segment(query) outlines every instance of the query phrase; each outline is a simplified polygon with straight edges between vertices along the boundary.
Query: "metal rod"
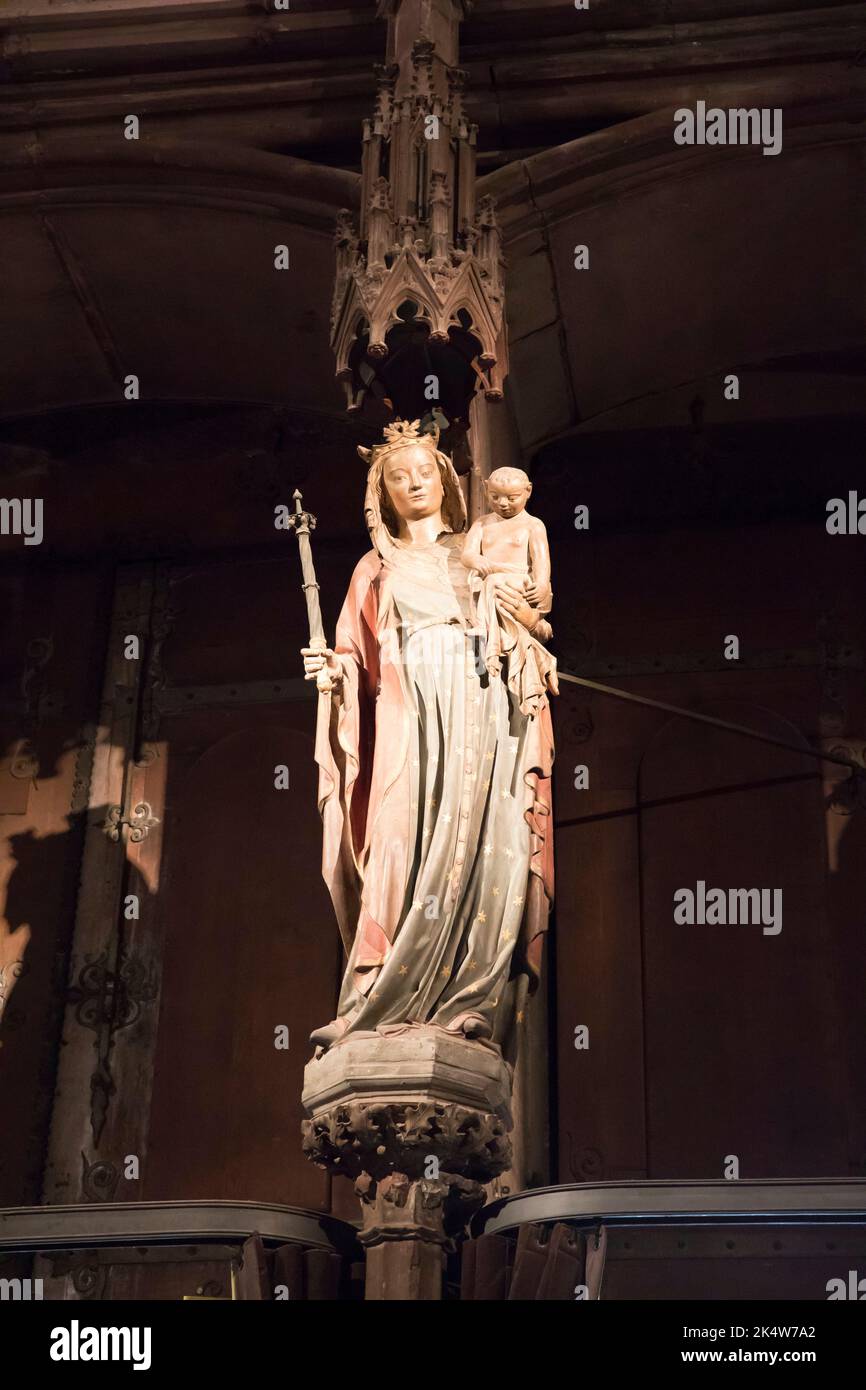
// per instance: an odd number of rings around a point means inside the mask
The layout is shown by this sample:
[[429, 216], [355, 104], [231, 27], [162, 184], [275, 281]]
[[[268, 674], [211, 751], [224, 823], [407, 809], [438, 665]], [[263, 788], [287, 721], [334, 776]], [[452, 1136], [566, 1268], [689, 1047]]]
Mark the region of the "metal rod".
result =
[[800, 754], [843, 766], [855, 773], [863, 773], [864, 769], [854, 761], [834, 754], [826, 753], [808, 746], [799, 746], [789, 741], [772, 736], [744, 726], [626, 691], [558, 670], [557, 674], [559, 678], [620, 700], [638, 704], [706, 724]]
[[627, 816], [637, 816], [644, 811], [665, 806], [678, 805], [687, 802], [771, 787], [801, 782], [818, 780], [821, 772], [814, 770], [810, 773], [801, 773], [749, 782], [707, 788], [696, 792], [679, 794], [667, 797], [649, 799], [635, 804], [584, 816], [572, 817], [554, 821], [554, 828], [559, 829], [621, 818]]

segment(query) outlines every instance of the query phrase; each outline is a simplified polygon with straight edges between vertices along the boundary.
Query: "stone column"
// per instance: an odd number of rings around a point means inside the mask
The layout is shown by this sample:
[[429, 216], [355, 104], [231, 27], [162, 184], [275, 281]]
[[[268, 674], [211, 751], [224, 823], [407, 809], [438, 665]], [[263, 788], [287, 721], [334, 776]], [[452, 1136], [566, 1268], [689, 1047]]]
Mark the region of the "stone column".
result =
[[470, 480], [469, 518], [471, 522], [488, 509], [483, 483], [494, 469], [505, 466], [524, 468], [520, 443], [507, 398], [500, 402], [489, 402], [480, 390], [473, 396], [470, 407], [470, 438], [473, 462]]
[[439, 1300], [445, 1259], [455, 1239], [487, 1197], [483, 1186], [510, 1166], [511, 1070], [495, 1046], [453, 1035], [433, 1026], [409, 1026], [386, 1033], [352, 1034], [306, 1065], [303, 1101], [308, 1117], [303, 1124], [305, 1152], [312, 1161], [353, 1181], [361, 1204], [362, 1228], [358, 1237], [367, 1250], [366, 1298], [373, 1300]]

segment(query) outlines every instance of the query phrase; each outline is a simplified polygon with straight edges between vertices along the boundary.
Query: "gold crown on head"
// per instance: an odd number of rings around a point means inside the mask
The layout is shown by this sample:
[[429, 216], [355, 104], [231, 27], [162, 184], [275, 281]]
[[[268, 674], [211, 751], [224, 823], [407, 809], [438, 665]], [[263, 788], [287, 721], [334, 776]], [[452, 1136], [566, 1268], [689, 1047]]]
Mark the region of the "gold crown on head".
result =
[[413, 421], [398, 420], [384, 427], [384, 436], [387, 441], [392, 444], [416, 442], [423, 437], [420, 427], [420, 418]]
[[398, 448], [417, 443], [426, 444], [435, 450], [438, 443], [440, 431], [438, 425], [434, 424], [432, 428], [423, 430], [420, 427], [421, 423], [420, 418], [413, 421], [397, 420], [383, 427], [384, 442], [369, 449], [358, 446], [356, 451], [367, 462], [385, 455]]

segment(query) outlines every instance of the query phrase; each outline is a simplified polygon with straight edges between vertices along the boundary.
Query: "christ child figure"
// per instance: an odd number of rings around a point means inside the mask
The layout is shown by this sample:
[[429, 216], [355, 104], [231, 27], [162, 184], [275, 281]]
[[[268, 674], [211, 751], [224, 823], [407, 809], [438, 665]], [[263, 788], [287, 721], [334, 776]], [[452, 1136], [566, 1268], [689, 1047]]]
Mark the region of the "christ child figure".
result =
[[[491, 676], [500, 676], [502, 658], [506, 658], [508, 684], [514, 691], [523, 713], [535, 713], [548, 689], [557, 694], [556, 661], [537, 638], [548, 638], [553, 632], [542, 616], [550, 611], [552, 600], [550, 558], [544, 522], [525, 511], [533, 486], [524, 470], [504, 466], [491, 473], [485, 485], [490, 511], [477, 519], [469, 530], [460, 560], [473, 576], [470, 585], [475, 601], [476, 618], [486, 642], [485, 664]], [[538, 613], [534, 636], [496, 605], [495, 590], [497, 579], [509, 582]]]

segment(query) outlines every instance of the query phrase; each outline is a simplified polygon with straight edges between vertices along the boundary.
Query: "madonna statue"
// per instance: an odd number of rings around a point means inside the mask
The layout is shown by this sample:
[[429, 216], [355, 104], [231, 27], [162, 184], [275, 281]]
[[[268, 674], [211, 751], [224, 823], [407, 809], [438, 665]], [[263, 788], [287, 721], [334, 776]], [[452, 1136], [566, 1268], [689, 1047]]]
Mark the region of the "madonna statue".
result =
[[[522, 713], [502, 657], [502, 675], [487, 670], [467, 569], [460, 561], [467, 516], [458, 477], [434, 434], [419, 433], [419, 422], [399, 421], [387, 428], [383, 445], [359, 452], [369, 464], [364, 512], [372, 544], [355, 568], [339, 619], [334, 649], [303, 648], [305, 676], [320, 685], [316, 754], [323, 833], [323, 870], [348, 956], [336, 1018], [311, 1034], [319, 1055], [348, 1035], [437, 1028], [501, 1048], [506, 1060], [515, 1059], [527, 994], [537, 986], [542, 944], [554, 891], [551, 809], [552, 725], [546, 692], [531, 713]], [[511, 574], [495, 584], [496, 603], [536, 641], [549, 637], [551, 629]], [[555, 692], [555, 664], [545, 650], [545, 666]]]

